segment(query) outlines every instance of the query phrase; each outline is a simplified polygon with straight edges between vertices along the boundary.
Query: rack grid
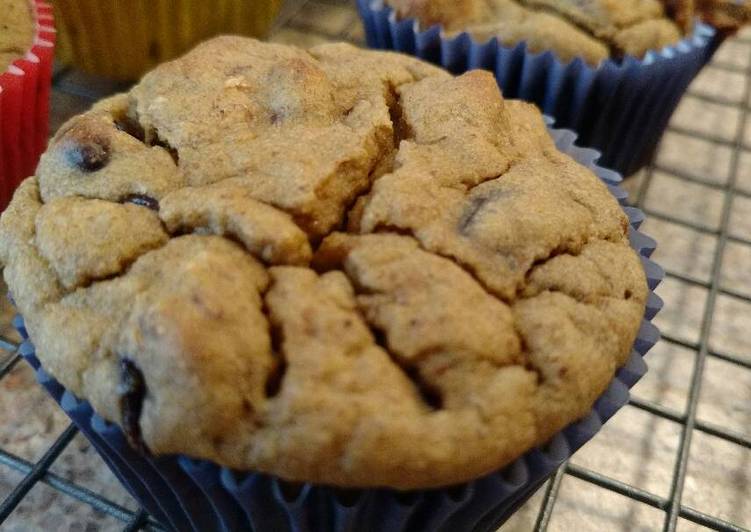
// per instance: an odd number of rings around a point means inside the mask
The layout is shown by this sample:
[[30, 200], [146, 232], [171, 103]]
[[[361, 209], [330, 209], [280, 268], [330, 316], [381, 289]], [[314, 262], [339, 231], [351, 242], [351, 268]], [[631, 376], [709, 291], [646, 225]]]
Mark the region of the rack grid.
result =
[[[681, 432], [668, 496], [662, 496], [573, 463], [565, 463], [546, 484], [534, 526], [535, 531], [547, 530], [555, 513], [562, 482], [568, 475], [664, 512], [663, 531], [675, 532], [680, 518], [713, 530], [742, 531], [743, 527], [689, 506], [682, 501], [690, 459], [691, 441], [698, 431], [717, 438], [751, 451], [751, 437], [723, 426], [698, 419], [697, 412], [707, 360], [714, 358], [735, 365], [739, 371], [751, 371], [751, 353], [743, 355], [710, 348], [710, 334], [716, 319], [717, 300], [722, 295], [747, 304], [751, 304], [751, 297], [743, 292], [722, 286], [721, 277], [726, 248], [730, 244], [748, 247], [751, 253], [751, 233], [744, 235], [731, 234], [731, 215], [734, 203], [739, 199], [751, 200], [751, 190], [740, 189], [739, 182], [743, 154], [751, 154], [751, 119], [751, 59], [745, 67], [715, 59], [711, 68], [745, 76], [743, 97], [740, 102], [721, 96], [689, 91], [691, 97], [708, 104], [733, 107], [741, 113], [733, 139], [700, 132], [677, 125], [671, 125], [668, 131], [704, 142], [727, 147], [732, 150], [727, 182], [721, 183], [652, 161], [641, 176], [632, 196], [633, 204], [646, 212], [646, 216], [718, 239], [707, 280], [668, 269], [666, 278], [707, 290], [707, 299], [701, 319], [697, 341], [689, 341], [677, 335], [663, 334], [663, 342], [692, 351], [695, 355], [686, 410], [682, 412], [651, 401], [632, 398], [629, 405], [650, 415], [680, 424]], [[42, 483], [119, 521], [125, 531], [164, 529], [142, 509], [132, 511], [78, 484], [54, 473], [49, 470], [79, 431], [71, 423], [57, 438], [38, 461], [30, 462], [0, 447], [0, 465], [22, 473], [23, 479], [0, 504], [0, 526], [36, 484]], [[362, 44], [362, 34], [352, 2], [345, 0], [287, 0], [271, 38], [286, 42], [291, 39], [289, 32], [303, 35], [313, 43], [336, 40]], [[650, 208], [646, 200], [656, 172], [664, 172], [686, 183], [700, 185], [723, 193], [719, 228], [712, 228]], [[84, 105], [125, 87], [105, 83], [97, 87], [70, 82], [71, 70], [64, 68], [57, 70], [53, 78], [53, 89], [79, 99]], [[10, 339], [0, 337], [0, 350], [8, 353], [0, 358], [0, 380], [7, 377], [20, 360], [19, 345]], [[322, 24], [314, 17], [304, 16], [308, 12], [325, 12], [334, 8], [341, 19], [338, 24]], [[733, 39], [739, 45], [751, 45], [751, 37], [742, 35]]]

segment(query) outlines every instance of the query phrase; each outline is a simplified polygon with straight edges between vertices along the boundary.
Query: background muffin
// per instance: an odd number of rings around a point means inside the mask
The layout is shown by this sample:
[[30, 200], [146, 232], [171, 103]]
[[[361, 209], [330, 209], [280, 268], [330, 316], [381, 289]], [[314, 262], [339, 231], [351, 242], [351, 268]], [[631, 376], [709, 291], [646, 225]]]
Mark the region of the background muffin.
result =
[[0, 211], [7, 205], [17, 184], [23, 179], [32, 174], [41, 153], [46, 145], [48, 133], [49, 97], [53, 49], [55, 38], [52, 16], [48, 5], [29, 0], [0, 0], [0, 91], [2, 95], [0, 102], [0, 190]]
[[237, 34], [263, 37], [269, 29], [281, 5], [281, 0], [214, 0], [209, 2], [202, 0], [134, 0], [123, 2], [112, 0], [56, 0], [54, 4], [60, 32], [59, 59], [90, 73], [126, 80], [136, 79], [148, 69], [163, 61], [176, 57], [203, 40], [219, 34]]
[[659, 0], [646, 0], [573, 2], [569, 0], [495, 0], [491, 2], [468, 0], [452, 3], [441, 0], [388, 0], [357, 0], [370, 47], [403, 51], [441, 65], [456, 74], [479, 67], [492, 71], [505, 95], [535, 103], [560, 126], [573, 129], [580, 135], [581, 142], [602, 152], [602, 163], [628, 176], [647, 163], [662, 135], [669, 119], [690, 82], [716, 50], [715, 29], [695, 20], [696, 10], [691, 2], [678, 2], [666, 9]]
[[449, 32], [467, 31], [480, 42], [496, 37], [505, 45], [510, 46], [526, 41], [529, 51], [536, 53], [552, 50], [565, 63], [581, 56], [594, 67], [607, 58], [628, 55], [641, 57], [647, 52], [675, 44], [683, 38], [684, 32], [665, 12], [659, 0], [623, 0], [616, 2], [572, 2], [564, 0], [496, 0], [489, 1], [461, 0], [448, 6], [448, 2], [426, 2], [411, 0], [388, 0], [387, 4], [395, 8], [398, 16], [404, 18], [416, 17], [425, 28], [439, 23]]

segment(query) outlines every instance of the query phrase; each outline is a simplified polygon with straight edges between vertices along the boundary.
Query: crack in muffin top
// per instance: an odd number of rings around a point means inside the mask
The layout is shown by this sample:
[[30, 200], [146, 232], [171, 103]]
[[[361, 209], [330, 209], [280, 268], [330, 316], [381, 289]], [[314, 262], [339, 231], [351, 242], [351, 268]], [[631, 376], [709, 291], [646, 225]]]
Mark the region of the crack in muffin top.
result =
[[694, 19], [694, 0], [671, 0], [667, 14], [664, 4], [669, 0], [385, 0], [402, 17], [416, 17], [425, 28], [439, 23], [450, 33], [467, 31], [479, 40], [487, 40], [496, 36], [502, 44], [509, 46], [525, 41], [531, 52], [542, 52], [552, 49], [564, 63], [580, 57], [589, 64], [596, 65], [610, 57], [619, 58], [625, 55], [641, 57], [651, 50], [658, 50], [676, 43], [692, 30]]
[[556, 149], [536, 107], [503, 99], [491, 74], [474, 70], [457, 78], [410, 57], [334, 44], [305, 50], [235, 37], [221, 37], [146, 75], [129, 93], [105, 100], [59, 129], [34, 176], [22, 183], [0, 221], [0, 255], [7, 281], [45, 369], [107, 419], [119, 424], [134, 447], [155, 454], [183, 453], [237, 469], [266, 472], [286, 479], [352, 487], [425, 488], [463, 482], [500, 468], [587, 413], [629, 355], [642, 318], [648, 291], [641, 261], [628, 244], [628, 219], [597, 176]]
[[34, 34], [34, 21], [31, 10], [31, 0], [0, 0], [0, 74], [4, 73], [12, 62], [22, 57], [32, 46]]

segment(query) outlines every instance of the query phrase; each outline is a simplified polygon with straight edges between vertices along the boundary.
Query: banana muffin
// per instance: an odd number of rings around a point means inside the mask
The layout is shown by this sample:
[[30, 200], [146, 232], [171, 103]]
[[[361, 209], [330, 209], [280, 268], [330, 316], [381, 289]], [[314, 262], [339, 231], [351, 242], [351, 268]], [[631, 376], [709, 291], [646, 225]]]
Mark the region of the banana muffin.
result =
[[695, 16], [700, 15], [707, 20], [736, 29], [748, 21], [749, 7], [746, 3], [727, 0], [577, 0], [385, 0], [395, 9], [399, 17], [416, 17], [425, 28], [438, 23], [449, 33], [467, 31], [480, 41], [496, 36], [503, 45], [512, 45], [524, 41], [532, 52], [554, 51], [565, 62], [581, 56], [589, 64], [596, 65], [608, 58], [617, 58], [627, 55], [641, 57], [650, 50], [657, 50], [675, 44], [692, 31]]
[[0, 254], [5, 277], [44, 368], [107, 419], [120, 425], [134, 448], [156, 455], [180, 453], [236, 469], [265, 472], [289, 480], [349, 487], [425, 488], [460, 483], [500, 468], [586, 414], [630, 355], [649, 293], [640, 259], [628, 244], [628, 218], [595, 174], [556, 149], [535, 106], [503, 99], [492, 75], [478, 70], [456, 77], [410, 57], [334, 44], [308, 50], [224, 36], [150, 72], [130, 92], [104, 101], [59, 129], [34, 176], [24, 182], [0, 221]]
[[[726, 37], [735, 33], [743, 26], [748, 25], [751, 21], [751, 2], [748, 0], [694, 0], [697, 13], [708, 23], [717, 29], [722, 35]], [[675, 3], [676, 0], [667, 0], [668, 4]]]
[[34, 23], [29, 0], [0, 0], [0, 74], [6, 71], [8, 67], [12, 62], [21, 57], [31, 48], [34, 34]]

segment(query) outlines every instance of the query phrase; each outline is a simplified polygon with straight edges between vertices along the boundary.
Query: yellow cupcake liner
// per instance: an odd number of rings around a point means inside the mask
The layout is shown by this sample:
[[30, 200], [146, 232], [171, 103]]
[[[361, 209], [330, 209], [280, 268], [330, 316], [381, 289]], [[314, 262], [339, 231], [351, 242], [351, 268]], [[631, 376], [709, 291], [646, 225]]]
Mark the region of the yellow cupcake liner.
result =
[[280, 8], [281, 0], [54, 0], [55, 18], [58, 22], [58, 60], [90, 73], [120, 79], [135, 79], [154, 66], [182, 54], [201, 41], [220, 34], [238, 34], [259, 37], [266, 35]]

